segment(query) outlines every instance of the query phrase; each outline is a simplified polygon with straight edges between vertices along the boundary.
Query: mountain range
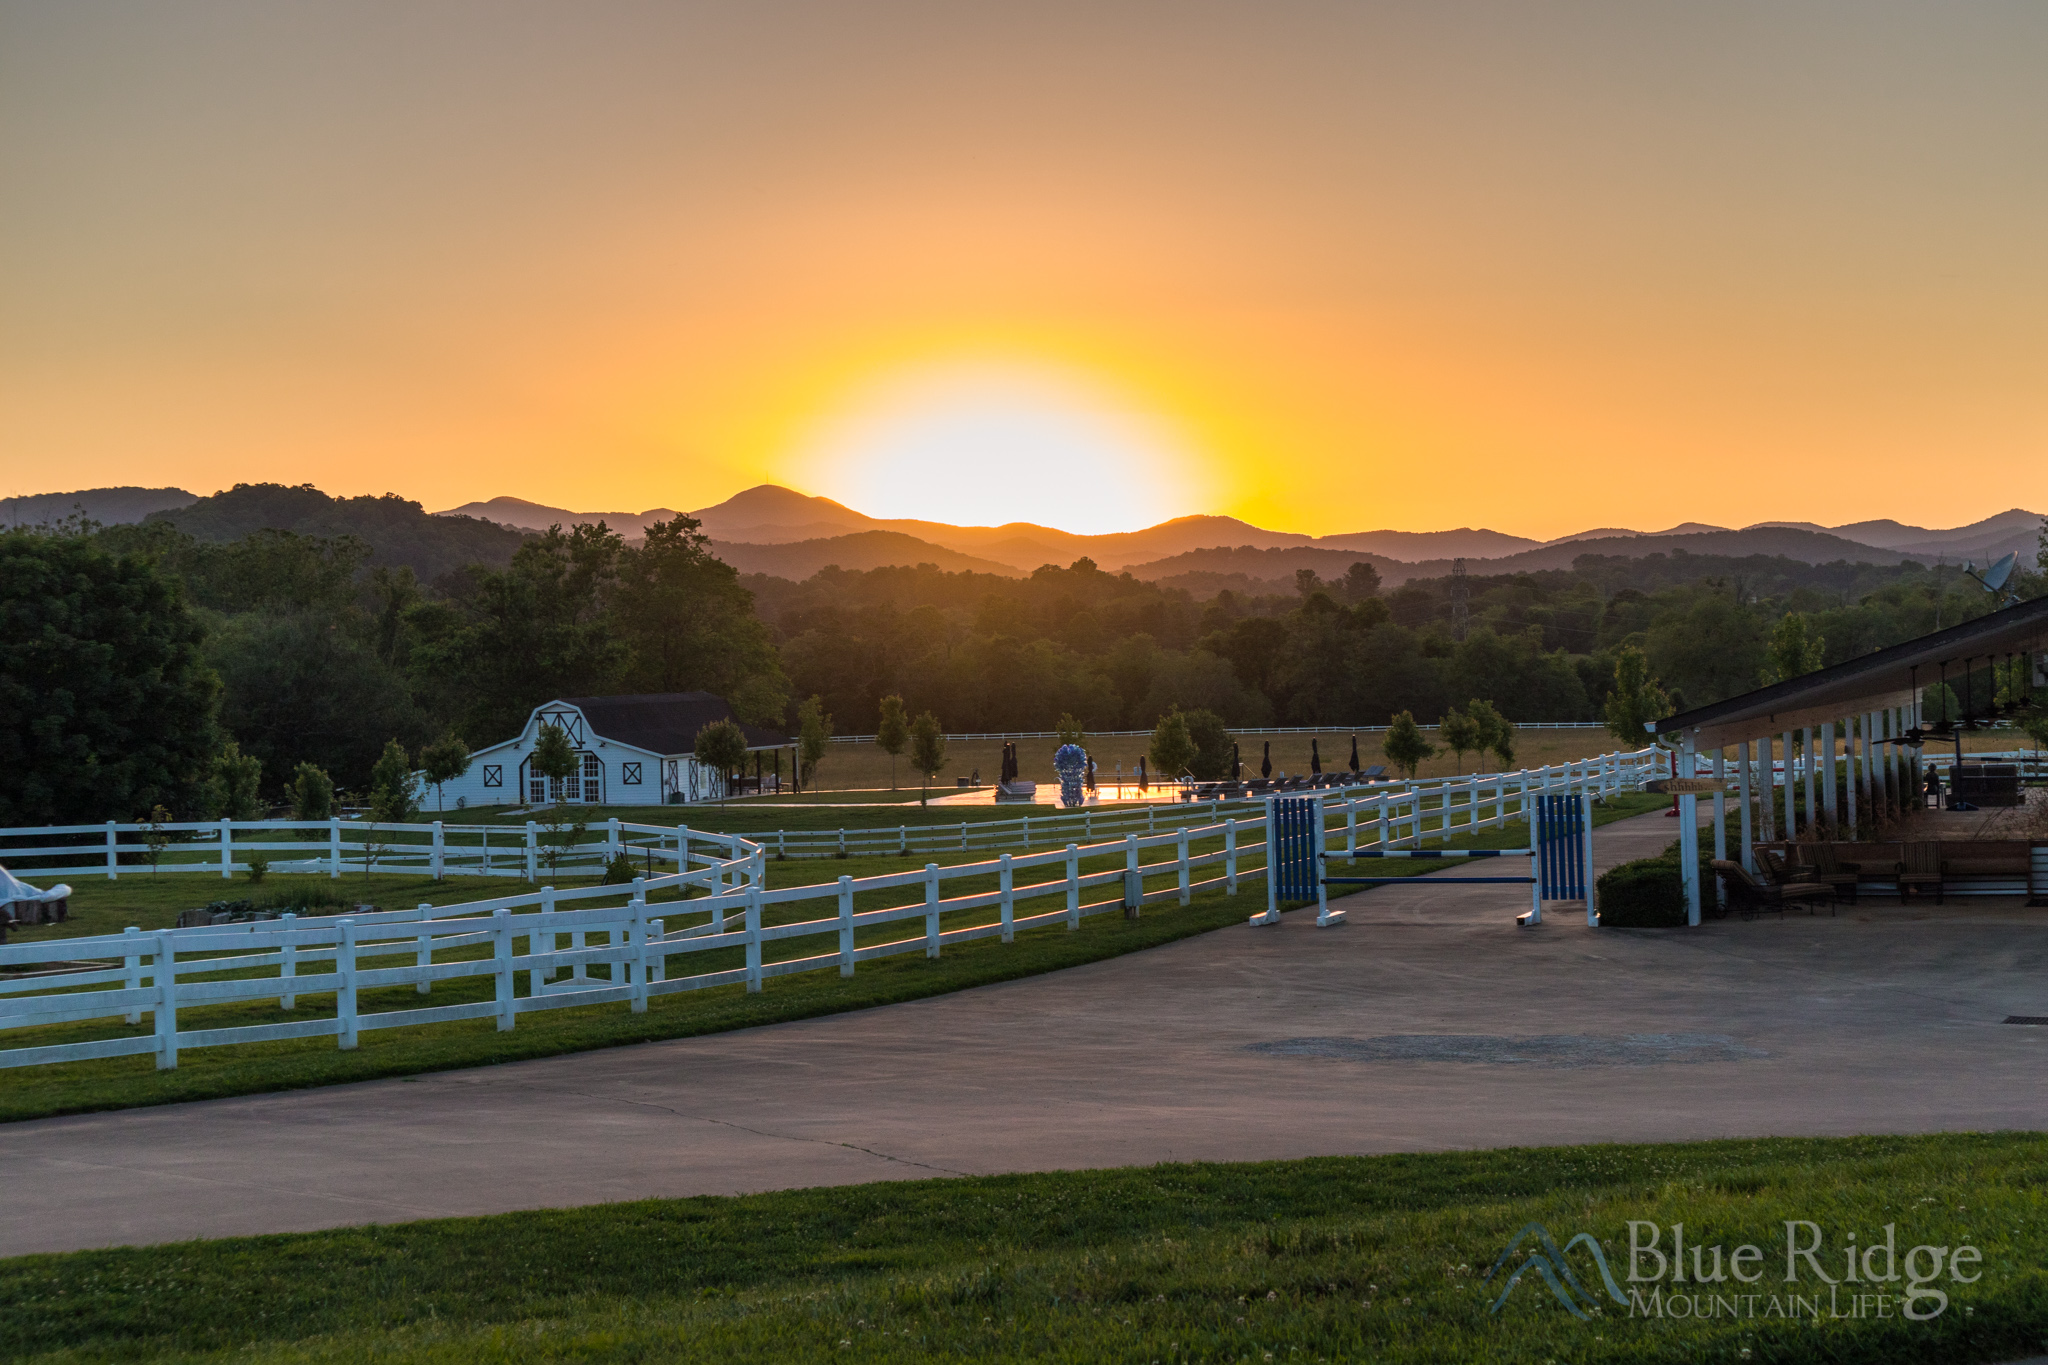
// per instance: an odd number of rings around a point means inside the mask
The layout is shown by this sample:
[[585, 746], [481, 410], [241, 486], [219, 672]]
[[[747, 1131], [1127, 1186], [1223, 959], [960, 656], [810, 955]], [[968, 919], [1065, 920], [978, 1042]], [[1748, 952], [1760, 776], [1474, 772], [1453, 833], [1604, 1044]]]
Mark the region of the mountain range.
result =
[[[850, 570], [929, 563], [942, 569], [1023, 577], [1041, 565], [1090, 558], [1102, 568], [1209, 592], [1225, 586], [1264, 591], [1306, 567], [1327, 578], [1340, 577], [1354, 561], [1372, 563], [1386, 585], [1446, 574], [1461, 557], [1472, 575], [1569, 568], [1577, 556], [1593, 554], [1629, 558], [1658, 554], [1782, 556], [1809, 563], [1990, 560], [2012, 550], [2031, 561], [2043, 518], [2018, 508], [1958, 528], [1934, 529], [1880, 519], [1833, 526], [1781, 520], [1732, 529], [1692, 521], [1656, 531], [1600, 527], [1546, 541], [1472, 528], [1425, 532], [1378, 530], [1320, 536], [1266, 530], [1230, 516], [1188, 516], [1124, 534], [1081, 535], [1021, 521], [993, 527], [871, 517], [836, 501], [762, 484], [693, 512], [719, 555], [743, 573], [802, 579], [831, 564]], [[167, 519], [203, 539], [231, 538], [263, 524], [324, 535], [352, 530], [377, 547], [376, 562], [434, 561], [416, 566], [425, 578], [472, 559], [502, 564], [523, 532], [597, 521], [636, 539], [650, 522], [676, 516], [668, 507], [634, 512], [579, 512], [503, 496], [426, 516], [418, 505], [394, 497], [331, 499], [313, 489], [254, 484], [202, 499], [181, 489], [108, 488], [0, 499], [0, 522], [11, 525], [56, 521], [80, 511], [105, 525]], [[438, 517], [448, 534], [425, 535]]]
[[[1601, 527], [1546, 541], [1473, 528], [1428, 532], [1377, 530], [1320, 536], [1271, 531], [1228, 516], [1189, 516], [1128, 533], [1080, 535], [1029, 523], [982, 527], [868, 516], [836, 501], [762, 484], [717, 504], [691, 511], [723, 557], [742, 571], [800, 579], [831, 563], [848, 570], [929, 562], [943, 569], [1022, 575], [1045, 563], [1067, 564], [1085, 555], [1103, 568], [1147, 579], [1242, 578], [1249, 585], [1291, 580], [1302, 567], [1333, 578], [1360, 560], [1373, 564], [1389, 587], [1412, 577], [1440, 577], [1461, 557], [1473, 575], [1568, 568], [1580, 554], [1641, 557], [1658, 553], [1783, 556], [1814, 564], [1839, 560], [1887, 564], [1910, 558], [1987, 561], [2011, 550], [2031, 558], [2043, 517], [2018, 508], [1962, 527], [1938, 530], [1879, 519], [1830, 528], [1811, 522], [1767, 522], [1734, 529], [1690, 521], [1655, 532]], [[638, 513], [580, 513], [505, 497], [465, 505], [446, 512], [534, 529], [599, 520], [631, 536], [648, 522], [677, 515], [666, 507]]]

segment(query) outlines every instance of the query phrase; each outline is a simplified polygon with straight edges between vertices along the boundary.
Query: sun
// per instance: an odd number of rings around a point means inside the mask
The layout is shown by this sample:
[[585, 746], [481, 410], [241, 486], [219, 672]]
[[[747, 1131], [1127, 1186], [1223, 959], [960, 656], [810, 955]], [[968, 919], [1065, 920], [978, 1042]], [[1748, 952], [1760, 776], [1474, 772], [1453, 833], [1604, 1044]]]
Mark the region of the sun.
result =
[[794, 482], [873, 515], [985, 526], [1026, 521], [1084, 534], [1134, 530], [1200, 508], [1207, 489], [1205, 463], [1169, 421], [1118, 402], [1106, 389], [1074, 375], [1035, 366], [993, 362], [926, 367], [890, 377], [861, 391], [802, 440], [791, 466]]

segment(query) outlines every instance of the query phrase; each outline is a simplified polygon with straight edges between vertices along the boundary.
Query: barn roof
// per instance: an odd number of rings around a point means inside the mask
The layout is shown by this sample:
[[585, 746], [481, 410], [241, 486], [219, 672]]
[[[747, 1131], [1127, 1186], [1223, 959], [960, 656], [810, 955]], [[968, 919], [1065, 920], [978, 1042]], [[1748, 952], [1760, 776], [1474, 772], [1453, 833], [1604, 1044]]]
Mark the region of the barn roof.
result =
[[[737, 720], [728, 702], [713, 693], [696, 692], [560, 698], [580, 710], [595, 735], [664, 755], [686, 754], [694, 750], [697, 733], [706, 725], [722, 720]], [[785, 747], [790, 741], [778, 732], [739, 722], [750, 750]]]
[[1658, 734], [1675, 736], [1689, 732], [1701, 748], [1712, 748], [1875, 710], [1914, 704], [1915, 690], [1936, 682], [1942, 669], [2022, 651], [2038, 653], [2048, 640], [2048, 597], [2029, 601], [1824, 669], [1669, 717], [1654, 724]]

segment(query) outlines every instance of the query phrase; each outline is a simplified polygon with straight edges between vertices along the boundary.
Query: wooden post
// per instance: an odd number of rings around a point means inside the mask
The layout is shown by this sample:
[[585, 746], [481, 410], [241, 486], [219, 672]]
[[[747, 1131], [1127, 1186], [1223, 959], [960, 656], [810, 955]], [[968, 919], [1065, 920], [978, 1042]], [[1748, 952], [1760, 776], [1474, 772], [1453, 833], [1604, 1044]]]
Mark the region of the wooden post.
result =
[[[1688, 925], [1697, 926], [1700, 922], [1702, 904], [1698, 860], [1697, 796], [1691, 792], [1680, 795], [1680, 871], [1686, 898]], [[1681, 741], [1681, 768], [1685, 776], [1692, 777], [1696, 768], [1694, 742], [1688, 734]]]
[[1000, 937], [1002, 942], [1009, 943], [1014, 941], [1014, 873], [1012, 855], [1006, 852], [999, 856], [999, 897], [1001, 930]]
[[[432, 965], [432, 904], [420, 903], [418, 910], [421, 927], [416, 932], [416, 968], [426, 968]], [[425, 995], [430, 994], [430, 981], [423, 979], [416, 983], [416, 994]]]
[[1066, 846], [1066, 866], [1067, 926], [1071, 930], [1078, 930], [1080, 922], [1080, 890], [1078, 845], [1069, 842]]
[[[1713, 774], [1717, 785], [1713, 801], [1713, 855], [1716, 860], [1726, 860], [1726, 841], [1725, 746], [1715, 749], [1713, 761]], [[1717, 877], [1715, 884], [1718, 906], [1722, 896], [1721, 883]], [[1588, 878], [1591, 886], [1590, 832], [1588, 838]], [[1587, 808], [1586, 824], [1589, 832], [1591, 828], [1591, 804]]]
[[856, 961], [853, 878], [849, 875], [840, 875], [838, 881], [839, 973], [843, 979], [854, 976]]
[[501, 908], [492, 913], [492, 943], [495, 966], [495, 1002], [497, 1006], [496, 1022], [498, 1031], [511, 1031], [515, 1021], [513, 955], [513, 929], [509, 910]]
[[928, 958], [938, 958], [941, 952], [940, 930], [940, 882], [938, 864], [928, 862], [925, 866], [926, 942], [926, 953]]
[[338, 937], [335, 952], [335, 969], [338, 980], [336, 1000], [337, 1017], [340, 1025], [338, 1044], [339, 1050], [354, 1050], [357, 1045], [357, 1008], [355, 926], [354, 918], [342, 918], [338, 925]]
[[158, 1070], [176, 1069], [178, 1053], [176, 1017], [177, 1008], [175, 952], [173, 930], [159, 930], [154, 932], [153, 981], [157, 996], [154, 1012], [154, 1029], [156, 1044], [156, 1066]]
[[296, 975], [296, 913], [287, 912], [280, 917], [281, 930], [284, 936], [280, 949], [280, 981], [286, 983], [279, 998], [279, 1009], [286, 1011], [295, 1010], [295, 992], [289, 983]]
[[[124, 946], [124, 989], [134, 991], [140, 990], [141, 958], [140, 929], [136, 926], [128, 926], [123, 930]], [[125, 1021], [131, 1025], [140, 1025], [142, 1009], [138, 1006], [126, 1012]]]

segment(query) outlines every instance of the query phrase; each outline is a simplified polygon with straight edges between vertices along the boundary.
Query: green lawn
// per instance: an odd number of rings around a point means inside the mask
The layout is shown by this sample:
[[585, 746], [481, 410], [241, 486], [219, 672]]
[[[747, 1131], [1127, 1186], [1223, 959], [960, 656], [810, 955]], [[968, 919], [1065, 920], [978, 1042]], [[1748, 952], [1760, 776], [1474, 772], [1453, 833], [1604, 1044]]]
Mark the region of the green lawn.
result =
[[[947, 1179], [716, 1198], [680, 1199], [0, 1261], [0, 1315], [12, 1361], [895, 1361], [935, 1359], [1312, 1362], [1997, 1362], [2048, 1350], [2047, 1138], [2035, 1133], [1527, 1149]], [[1686, 1287], [1706, 1316], [1646, 1318], [1607, 1297], [1586, 1249], [1566, 1253], [1597, 1312], [1575, 1318], [1531, 1272], [1490, 1312], [1520, 1255], [1489, 1283], [1485, 1275], [1520, 1228], [1539, 1221], [1559, 1239], [1592, 1233], [1625, 1292], [1675, 1286], [1628, 1283], [1628, 1220], [1683, 1225], [1688, 1246], [1763, 1249], [1759, 1283]], [[1786, 1220], [1809, 1220], [1822, 1228], [1833, 1273], [1850, 1232], [1867, 1248], [1894, 1224], [1897, 1246], [1975, 1247], [1974, 1283], [1932, 1280], [1949, 1302], [1931, 1321], [1902, 1319], [1894, 1283], [1888, 1305], [1836, 1289], [1831, 1317], [1768, 1317], [1772, 1296], [1801, 1292], [1826, 1311], [1829, 1295], [1805, 1265], [1797, 1287], [1782, 1283]]]
[[[1079, 965], [1242, 922], [1265, 904], [1262, 879], [1230, 898], [1217, 889], [1197, 893], [1186, 908], [1167, 901], [1131, 922], [1116, 914], [1091, 915], [1077, 932], [1060, 926], [1020, 932], [1012, 945], [989, 939], [948, 947], [937, 961], [912, 953], [863, 963], [849, 980], [827, 970], [771, 979], [757, 995], [733, 985], [656, 997], [643, 1015], [613, 1003], [527, 1014], [507, 1033], [485, 1020], [366, 1031], [354, 1051], [340, 1051], [331, 1039], [301, 1039], [185, 1050], [175, 1070], [158, 1071], [149, 1055], [0, 1070], [0, 1121], [280, 1090], [488, 1064], [658, 1039], [682, 1037], [888, 1004]], [[165, 874], [81, 885], [69, 924], [27, 933], [65, 935], [118, 932], [125, 923], [154, 928], [229, 886], [246, 894], [248, 883]], [[387, 908], [471, 900], [528, 889], [522, 883], [372, 877], [367, 884], [353, 873], [338, 882]], [[300, 995], [289, 1012], [271, 1000], [180, 1010], [180, 1028], [227, 1027], [332, 1017], [334, 995]], [[769, 862], [770, 888], [819, 883], [843, 874], [864, 877], [920, 868], [926, 857]], [[482, 976], [438, 983], [428, 998], [405, 986], [360, 992], [361, 1013], [488, 999], [493, 984]], [[136, 1026], [113, 1019], [9, 1031], [0, 1038], [11, 1048], [144, 1034], [154, 1026], [147, 1012]], [[698, 974], [741, 966], [739, 948], [669, 958], [669, 977]], [[831, 951], [837, 940], [816, 936], [771, 944], [770, 962]], [[864, 928], [856, 938], [862, 946], [916, 937], [921, 921]], [[1452, 839], [1452, 846], [1513, 847], [1527, 836], [1514, 828]], [[1600, 824], [1655, 807], [1659, 798], [1636, 796], [1616, 800], [1595, 814]], [[822, 918], [831, 913], [821, 901], [770, 909], [768, 924]], [[879, 909], [917, 899], [914, 890], [859, 893], [856, 910]], [[994, 908], [946, 914], [942, 927], [949, 930], [996, 920]], [[1381, 869], [1385, 875], [1421, 875], [1444, 868], [1439, 862], [1401, 860]], [[948, 897], [996, 889], [993, 875], [947, 883]], [[1058, 909], [1064, 902], [1050, 898], [1020, 904], [1019, 916]], [[1083, 861], [1084, 872], [1121, 866], [1121, 857], [1111, 854]], [[659, 894], [654, 905], [674, 918], [691, 912]], [[409, 950], [390, 959], [364, 958], [365, 967], [412, 962]], [[980, 852], [930, 859], [944, 864], [985, 860]], [[479, 948], [436, 954], [437, 962], [484, 954]], [[1148, 877], [1148, 892], [1172, 887], [1172, 875]], [[287, 889], [295, 879], [273, 877], [254, 890]], [[1253, 853], [1240, 860], [1245, 871], [1262, 865]], [[525, 995], [527, 973], [515, 977]], [[1193, 844], [1198, 854], [1218, 844]]]

